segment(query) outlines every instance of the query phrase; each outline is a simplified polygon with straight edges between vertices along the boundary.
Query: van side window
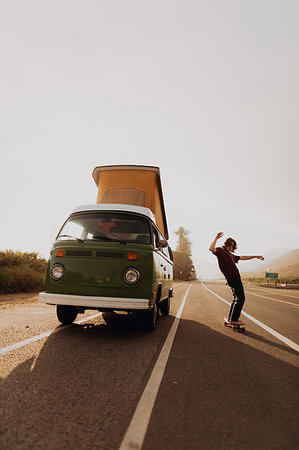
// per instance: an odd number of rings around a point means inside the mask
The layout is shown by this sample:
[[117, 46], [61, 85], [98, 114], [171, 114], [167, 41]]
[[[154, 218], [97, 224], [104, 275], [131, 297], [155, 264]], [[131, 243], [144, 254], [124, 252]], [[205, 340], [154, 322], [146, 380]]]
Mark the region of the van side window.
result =
[[158, 248], [158, 244], [159, 238], [158, 231], [154, 228], [153, 227], [154, 238], [154, 242], [155, 248]]
[[168, 249], [169, 248], [165, 247], [163, 249], [162, 247], [162, 252], [169, 260], [169, 256]]
[[165, 239], [161, 233], [160, 232], [160, 231], [155, 228], [153, 228], [155, 248], [160, 250], [166, 258], [171, 259], [172, 255], [169, 251], [168, 248], [169, 247], [158, 247], [158, 242], [161, 240], [165, 240]]

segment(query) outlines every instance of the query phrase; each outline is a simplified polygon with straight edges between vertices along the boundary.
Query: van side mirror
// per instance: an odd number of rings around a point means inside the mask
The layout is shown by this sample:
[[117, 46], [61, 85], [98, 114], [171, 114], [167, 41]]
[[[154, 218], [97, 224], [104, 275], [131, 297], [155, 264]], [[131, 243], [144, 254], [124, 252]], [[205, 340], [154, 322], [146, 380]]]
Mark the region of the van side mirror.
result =
[[166, 240], [159, 240], [157, 243], [157, 248], [163, 248], [168, 247], [168, 244]]

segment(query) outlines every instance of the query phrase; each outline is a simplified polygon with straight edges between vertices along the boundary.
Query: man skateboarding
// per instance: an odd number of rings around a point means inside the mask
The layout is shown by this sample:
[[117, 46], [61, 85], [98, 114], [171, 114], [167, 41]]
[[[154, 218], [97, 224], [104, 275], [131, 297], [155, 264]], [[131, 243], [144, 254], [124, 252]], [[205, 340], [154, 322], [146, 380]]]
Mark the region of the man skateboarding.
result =
[[233, 300], [231, 304], [227, 321], [232, 325], [238, 327], [245, 324], [239, 319], [245, 299], [245, 295], [243, 286], [239, 271], [236, 265], [239, 260], [246, 260], [257, 259], [264, 260], [264, 257], [259, 255], [249, 256], [237, 256], [233, 254], [237, 247], [236, 241], [231, 238], [227, 239], [222, 247], [216, 247], [217, 241], [223, 236], [223, 232], [219, 232], [208, 249], [217, 257], [219, 267], [227, 281], [227, 284], [231, 287], [233, 295]]

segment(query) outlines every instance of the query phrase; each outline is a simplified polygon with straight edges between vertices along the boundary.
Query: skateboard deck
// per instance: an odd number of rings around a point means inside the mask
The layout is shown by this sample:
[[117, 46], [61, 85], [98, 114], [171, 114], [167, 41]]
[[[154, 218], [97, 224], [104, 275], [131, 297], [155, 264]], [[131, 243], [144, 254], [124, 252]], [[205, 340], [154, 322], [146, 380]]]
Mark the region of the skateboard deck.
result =
[[241, 333], [244, 333], [245, 331], [245, 326], [243, 325], [237, 325], [231, 324], [229, 320], [226, 318], [224, 318], [224, 324], [225, 326], [233, 329], [233, 331]]

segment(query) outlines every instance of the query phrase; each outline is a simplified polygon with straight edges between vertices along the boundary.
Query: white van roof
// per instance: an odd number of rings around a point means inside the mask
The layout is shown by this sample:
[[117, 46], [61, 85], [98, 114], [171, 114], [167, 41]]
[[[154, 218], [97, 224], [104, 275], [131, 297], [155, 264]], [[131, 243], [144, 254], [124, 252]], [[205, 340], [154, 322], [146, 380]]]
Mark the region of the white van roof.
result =
[[156, 225], [156, 220], [155, 216], [149, 208], [134, 205], [116, 204], [93, 204], [91, 205], [82, 205], [75, 208], [72, 213], [82, 212], [95, 211], [114, 211], [131, 212], [139, 214], [148, 217]]

